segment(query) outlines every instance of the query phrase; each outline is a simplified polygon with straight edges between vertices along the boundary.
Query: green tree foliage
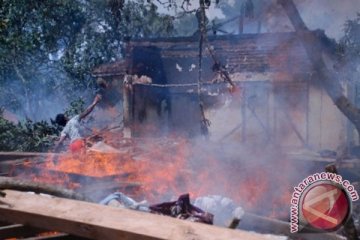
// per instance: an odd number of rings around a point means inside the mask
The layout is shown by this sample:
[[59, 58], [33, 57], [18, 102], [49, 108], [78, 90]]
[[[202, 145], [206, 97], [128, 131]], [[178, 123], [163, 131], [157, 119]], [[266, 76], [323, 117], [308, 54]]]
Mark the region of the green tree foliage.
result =
[[0, 101], [2, 105], [15, 110], [21, 108], [25, 108], [25, 116], [32, 117], [36, 111], [34, 108], [40, 97], [44, 97], [53, 91], [57, 90], [57, 83], [62, 71], [61, 66], [55, 62], [49, 59], [49, 55], [57, 52], [63, 42], [71, 42], [74, 37], [79, 34], [85, 20], [82, 9], [72, 0], [50, 1], [2, 0], [0, 6], [0, 85], [2, 90], [0, 93]]
[[346, 47], [348, 52], [354, 55], [360, 57], [360, 13], [358, 13], [356, 18], [355, 19], [346, 21], [344, 28], [344, 32], [345, 34], [341, 41]]
[[[40, 112], [46, 112], [52, 102], [62, 103], [66, 100], [70, 101], [93, 93], [95, 82], [91, 75], [91, 71], [95, 66], [122, 58], [124, 42], [132, 38], [144, 38], [167, 36], [171, 36], [174, 32], [172, 17], [164, 14], [158, 14], [157, 7], [152, 1], [136, 0], [131, 1], [117, 0], [46, 0], [39, 1], [19, 0], [0, 0], [0, 106], [21, 114], [23, 118], [36, 120]], [[0, 117], [0, 151], [44, 151], [50, 147], [54, 136], [58, 135], [59, 129], [52, 124], [44, 121], [34, 122], [30, 120], [22, 121], [18, 124], [14, 124]], [[79, 112], [83, 106], [83, 100], [73, 101], [66, 113], [72, 115]]]
[[[360, 75], [360, 17], [360, 13], [358, 13], [356, 18], [352, 20], [347, 20], [344, 25], [344, 35], [336, 45], [337, 49], [336, 50], [337, 62], [335, 66], [339, 71], [342, 81], [348, 81], [350, 84], [353, 83], [358, 87], [360, 83], [359, 79]], [[359, 96], [357, 96], [356, 104], [359, 105]]]
[[67, 72], [75, 79], [79, 79], [81, 84], [87, 84], [87, 88], [92, 85], [90, 74], [92, 69], [99, 64], [106, 63], [117, 60], [123, 56], [123, 48], [126, 41], [132, 38], [146, 38], [166, 36], [171, 36], [173, 32], [173, 25], [171, 16], [159, 14], [156, 7], [153, 3], [142, 0], [133, 1], [115, 0], [98, 0], [84, 3], [83, 6], [86, 10], [86, 21], [81, 31], [81, 34], [74, 38], [74, 42], [67, 49], [64, 56], [61, 60]]
[[[37, 152], [45, 152], [52, 148], [56, 139], [57, 139], [62, 127], [58, 125], [52, 120], [50, 122], [44, 121], [34, 122], [28, 119], [24, 121], [21, 121], [17, 124], [14, 123], [7, 120], [3, 117], [3, 109], [0, 108], [0, 151], [14, 151]], [[64, 111], [66, 116], [71, 117], [84, 111], [84, 103], [83, 99], [79, 98], [71, 102], [69, 106]]]
[[30, 120], [16, 124], [13, 123], [4, 119], [0, 112], [0, 151], [11, 151], [40, 152], [44, 152], [53, 146], [55, 139], [60, 131], [60, 129], [57, 125], [53, 124], [49, 124], [48, 122], [44, 121], [34, 123]]
[[153, 3], [142, 0], [129, 1], [119, 0], [94, 0], [90, 1], [74, 0], [47, 0], [39, 1], [17, 0], [0, 0], [0, 105], [15, 110], [24, 109], [24, 115], [33, 119], [41, 106], [41, 101], [52, 94], [63, 95], [70, 100], [74, 98], [74, 89], [84, 92], [83, 89], [92, 89], [95, 84], [94, 80], [91, 76], [91, 70], [96, 66], [102, 63], [113, 61], [122, 57], [122, 50], [124, 41], [129, 38], [164, 36], [169, 36], [173, 33], [172, 17], [157, 13], [157, 8]]

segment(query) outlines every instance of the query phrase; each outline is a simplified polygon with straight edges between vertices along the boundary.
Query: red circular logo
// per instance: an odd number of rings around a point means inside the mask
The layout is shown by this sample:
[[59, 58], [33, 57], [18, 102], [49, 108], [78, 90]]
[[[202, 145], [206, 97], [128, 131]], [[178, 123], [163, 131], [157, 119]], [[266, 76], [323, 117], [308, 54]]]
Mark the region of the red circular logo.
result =
[[346, 194], [343, 189], [333, 184], [329, 183], [322, 183], [311, 187], [306, 193], [302, 200], [301, 206], [304, 219], [313, 227], [318, 229], [325, 230], [331, 230], [335, 229], [339, 227], [345, 222], [348, 215], [350, 211], [350, 203], [348, 198]]

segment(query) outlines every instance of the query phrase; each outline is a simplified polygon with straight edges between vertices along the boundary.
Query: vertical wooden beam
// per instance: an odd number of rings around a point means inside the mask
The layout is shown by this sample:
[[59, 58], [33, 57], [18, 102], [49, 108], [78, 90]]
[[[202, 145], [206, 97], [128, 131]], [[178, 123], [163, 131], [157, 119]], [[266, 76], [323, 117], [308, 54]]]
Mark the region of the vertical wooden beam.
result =
[[133, 47], [131, 43], [130, 38], [129, 38], [124, 41], [126, 41], [125, 46], [125, 59], [126, 71], [123, 82], [122, 86], [123, 98], [123, 120], [124, 126], [123, 131], [123, 135], [126, 139], [131, 137], [131, 127], [132, 121], [133, 95], [133, 83], [132, 79], [133, 69], [133, 64], [132, 47]]
[[133, 92], [132, 79], [131, 75], [126, 75], [124, 79], [123, 86], [123, 117], [124, 127], [123, 134], [125, 138], [130, 138], [131, 136], [132, 113], [132, 96]]

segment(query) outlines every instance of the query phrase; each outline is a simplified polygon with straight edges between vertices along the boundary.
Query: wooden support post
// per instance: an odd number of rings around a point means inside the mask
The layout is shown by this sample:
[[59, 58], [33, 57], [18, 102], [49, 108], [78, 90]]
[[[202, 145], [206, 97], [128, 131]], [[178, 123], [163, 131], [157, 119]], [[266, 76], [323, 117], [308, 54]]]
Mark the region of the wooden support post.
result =
[[132, 95], [133, 89], [132, 82], [132, 78], [130, 75], [126, 75], [124, 79], [123, 86], [123, 117], [124, 127], [124, 131], [123, 133], [125, 138], [130, 138], [131, 136], [132, 113]]
[[120, 239], [129, 240], [163, 240], [167, 239], [176, 240], [187, 240], [191, 239], [202, 240], [218, 240], [222, 239], [231, 240], [265, 240], [269, 237], [261, 234], [252, 233], [239, 230], [238, 231], [168, 217], [125, 209], [115, 208], [92, 203], [39, 195], [6, 190], [6, 197], [2, 199], [13, 207], [0, 204], [0, 221], [7, 221], [30, 225], [36, 227], [63, 232], [78, 236], [102, 240], [116, 240]]

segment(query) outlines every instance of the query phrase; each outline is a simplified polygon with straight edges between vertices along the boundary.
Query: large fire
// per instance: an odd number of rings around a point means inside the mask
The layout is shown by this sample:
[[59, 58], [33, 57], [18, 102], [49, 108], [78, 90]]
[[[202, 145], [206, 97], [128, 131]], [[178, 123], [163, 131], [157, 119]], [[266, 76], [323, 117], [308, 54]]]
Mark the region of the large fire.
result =
[[[119, 184], [119, 189], [139, 200], [145, 199], [151, 203], [171, 200], [184, 193], [190, 193], [192, 198], [207, 195], [221, 195], [231, 198], [248, 211], [257, 212], [268, 215], [285, 217], [287, 215], [290, 193], [290, 187], [279, 174], [274, 173], [274, 169], [260, 163], [252, 162], [247, 157], [234, 159], [217, 154], [214, 146], [197, 145], [190, 141], [183, 138], [140, 139], [124, 140], [117, 146], [118, 152], [109, 152], [89, 151], [85, 154], [64, 154], [51, 156], [38, 163], [28, 163], [22, 171], [22, 176], [37, 181], [60, 184], [69, 188], [78, 189], [84, 187], [83, 185], [97, 185], [97, 181], [110, 180], [115, 184]], [[120, 185], [125, 183], [137, 183], [140, 187], [130, 192], [120, 188]], [[71, 176], [73, 175], [90, 177], [97, 180], [90, 182], [76, 182]], [[104, 192], [104, 197], [109, 193], [100, 187], [95, 191]], [[32, 174], [35, 168], [38, 174]], [[283, 163], [281, 168], [287, 168]]]

